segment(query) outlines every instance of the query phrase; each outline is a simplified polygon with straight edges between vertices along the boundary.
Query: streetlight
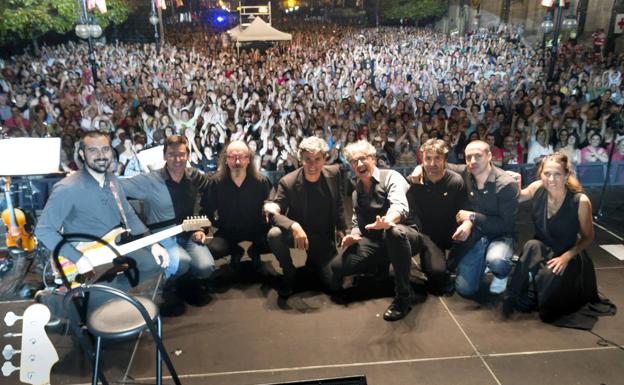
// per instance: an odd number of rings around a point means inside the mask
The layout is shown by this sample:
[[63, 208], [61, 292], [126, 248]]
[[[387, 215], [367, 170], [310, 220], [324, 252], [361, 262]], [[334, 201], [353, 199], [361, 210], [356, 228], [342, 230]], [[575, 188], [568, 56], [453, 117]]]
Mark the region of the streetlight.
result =
[[87, 40], [88, 46], [88, 57], [91, 68], [94, 88], [96, 86], [97, 80], [97, 69], [92, 39], [98, 39], [102, 34], [102, 28], [95, 20], [89, 16], [86, 5], [86, 0], [82, 0], [81, 3], [83, 12], [78, 23], [75, 25], [75, 32], [78, 37], [84, 40]]
[[155, 6], [155, 0], [151, 0], [151, 12], [149, 17], [149, 21], [154, 27], [154, 32], [156, 48], [157, 55], [160, 55], [160, 42], [158, 28], [159, 19], [156, 13]]
[[548, 12], [547, 16], [542, 24], [542, 29], [543, 27], [545, 33], [554, 30], [553, 39], [551, 47], [551, 60], [549, 64], [548, 75], [547, 80], [552, 81], [554, 74], [555, 65], [557, 60], [558, 50], [558, 45], [559, 35], [561, 30], [562, 24], [562, 20], [563, 6], [560, 2], [559, 5], [554, 5], [551, 7], [553, 13], [556, 13], [554, 25], [550, 17], [550, 12]]
[[[556, 13], [556, 20], [554, 24], [554, 31], [553, 42], [551, 48], [551, 60], [549, 65], [548, 80], [552, 82], [554, 75], [554, 70], [557, 59], [558, 51], [559, 36], [561, 29], [568, 31], [572, 31], [576, 29], [578, 24], [574, 15], [571, 12], [562, 24], [563, 8], [565, 5], [561, 1], [558, 5], [553, 5]], [[569, 4], [571, 10], [573, 10], [573, 3]], [[549, 24], [552, 31], [552, 20]], [[546, 23], [546, 19], [543, 24]]]
[[550, 33], [553, 29], [554, 28], [554, 24], [552, 21], [552, 15], [550, 11], [549, 9], [545, 14], [543, 22], [541, 23], [541, 27], [543, 31], [542, 50], [542, 56], [543, 66], [547, 65], [546, 64], [546, 35]]

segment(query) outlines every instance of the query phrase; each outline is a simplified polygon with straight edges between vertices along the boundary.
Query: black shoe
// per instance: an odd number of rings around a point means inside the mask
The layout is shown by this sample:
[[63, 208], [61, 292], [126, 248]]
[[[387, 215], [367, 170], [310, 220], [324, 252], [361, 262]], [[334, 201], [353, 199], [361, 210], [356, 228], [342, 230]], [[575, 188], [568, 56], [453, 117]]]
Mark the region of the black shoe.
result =
[[180, 316], [185, 313], [186, 309], [186, 304], [180, 299], [167, 299], [158, 304], [159, 312], [162, 317], [176, 317]]
[[293, 294], [294, 289], [295, 277], [295, 273], [294, 272], [285, 274], [282, 278], [277, 290], [279, 297], [286, 298]]
[[231, 270], [235, 271], [239, 271], [240, 269], [242, 255], [231, 255], [230, 262], [229, 267], [230, 265]]
[[506, 298], [503, 302], [502, 309], [502, 314], [503, 318], [510, 318], [510, 316], [514, 313], [517, 301], [515, 297], [509, 297]]
[[251, 259], [252, 267], [254, 270], [258, 270], [261, 266], [262, 265], [261, 254], [255, 249], [253, 245], [246, 251]]
[[395, 298], [391, 304], [385, 312], [383, 316], [384, 320], [389, 321], [396, 321], [401, 319], [405, 317], [409, 312], [411, 308], [410, 300], [406, 298]]

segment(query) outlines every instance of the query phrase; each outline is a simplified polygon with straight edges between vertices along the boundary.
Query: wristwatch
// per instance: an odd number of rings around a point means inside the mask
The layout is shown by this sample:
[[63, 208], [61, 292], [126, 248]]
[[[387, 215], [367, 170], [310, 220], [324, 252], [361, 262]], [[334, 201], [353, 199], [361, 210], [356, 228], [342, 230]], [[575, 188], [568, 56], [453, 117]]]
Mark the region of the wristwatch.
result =
[[469, 216], [469, 220], [474, 223], [475, 219], [475, 212], [471, 212]]

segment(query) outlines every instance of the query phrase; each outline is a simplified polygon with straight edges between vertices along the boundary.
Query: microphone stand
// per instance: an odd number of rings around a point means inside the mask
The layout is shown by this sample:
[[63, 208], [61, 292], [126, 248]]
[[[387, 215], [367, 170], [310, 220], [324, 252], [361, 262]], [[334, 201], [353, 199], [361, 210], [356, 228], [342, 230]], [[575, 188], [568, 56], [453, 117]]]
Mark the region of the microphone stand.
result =
[[[599, 204], [598, 209], [594, 217], [595, 220], [601, 219], [604, 215], [604, 210], [605, 197], [607, 186], [610, 182], [610, 178], [612, 162], [612, 158], [616, 147], [618, 142], [618, 136], [622, 133], [618, 126], [614, 131], [613, 139], [611, 147], [609, 152], [609, 156], [607, 164], [606, 175], [602, 186]], [[620, 140], [624, 140], [623, 136]]]

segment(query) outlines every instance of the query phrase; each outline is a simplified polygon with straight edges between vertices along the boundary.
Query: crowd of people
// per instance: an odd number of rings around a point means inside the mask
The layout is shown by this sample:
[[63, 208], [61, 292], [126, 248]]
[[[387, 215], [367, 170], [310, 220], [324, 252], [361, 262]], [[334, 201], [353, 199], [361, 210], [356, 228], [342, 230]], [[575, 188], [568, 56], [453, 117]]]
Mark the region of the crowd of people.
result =
[[[55, 186], [35, 231], [47, 248], [55, 249], [68, 229], [96, 231], [95, 238], [121, 222], [138, 234], [170, 226], [195, 213], [195, 200], [218, 229], [209, 243], [206, 230], [188, 231], [171, 242], [163, 242], [137, 255], [151, 273], [159, 265], [174, 284], [179, 277], [192, 276], [199, 291], [214, 269], [214, 259], [229, 255], [234, 270], [245, 252], [238, 243], [252, 241], [247, 253], [257, 267], [263, 254], [272, 252], [283, 270], [278, 294], [286, 298], [294, 291], [297, 278], [289, 248], [307, 250], [306, 265], [329, 292], [341, 291], [346, 276], [363, 273], [386, 275], [391, 264], [394, 272], [395, 298], [383, 317], [392, 322], [408, 315], [414, 298], [409, 277], [412, 256], [418, 253], [432, 293], [478, 296], [485, 273], [492, 272], [489, 294], [505, 294], [516, 248], [515, 220], [519, 200], [532, 199], [536, 227], [560, 214], [562, 206], [577, 213], [564, 221], [577, 224], [560, 236], [545, 228], [538, 240], [526, 247], [506, 302], [508, 309], [539, 309], [544, 321], [557, 321], [588, 303], [602, 303], [593, 285], [580, 294], [584, 299], [560, 310], [545, 299], [565, 297], [578, 276], [594, 276], [592, 265], [566, 270], [592, 241], [590, 201], [580, 191], [570, 163], [606, 161], [609, 149], [621, 159], [624, 141], [616, 135], [622, 124], [621, 107], [624, 103], [621, 58], [591, 51], [578, 44], [562, 44], [553, 80], [544, 76], [544, 53], [525, 45], [511, 26], [464, 36], [446, 36], [429, 29], [405, 28], [365, 29], [316, 24], [295, 27], [291, 43], [263, 49], [252, 48], [237, 54], [226, 35], [182, 28], [172, 33], [158, 54], [154, 45], [112, 44], [97, 46], [98, 73], [91, 73], [84, 45], [45, 46], [42, 57], [21, 56], [2, 63], [0, 112], [6, 136], [62, 137], [61, 165], [65, 170], [80, 169]], [[539, 163], [538, 181], [521, 191], [516, 180], [496, 166]], [[352, 226], [346, 226], [341, 190], [340, 166], [349, 167], [354, 177]], [[145, 170], [136, 156], [143, 148], [162, 145], [165, 165], [158, 170]], [[89, 273], [96, 266], [70, 244], [64, 249], [79, 273]], [[145, 227], [129, 209], [125, 197], [136, 197], [150, 202]], [[272, 194], [265, 172], [285, 172]], [[389, 167], [416, 167], [409, 181]], [[105, 205], [106, 214], [89, 216], [89, 207]], [[591, 328], [596, 319], [585, 318], [584, 328]], [[80, 199], [64, 199], [65, 194], [80, 194]], [[538, 293], [547, 293], [525, 306]]]
[[217, 34], [195, 25], [169, 31], [158, 56], [154, 44], [96, 44], [97, 74], [92, 74], [85, 44], [68, 44], [43, 48], [41, 56], [24, 55], [2, 60], [0, 74], [0, 117], [4, 136], [62, 137], [62, 164], [65, 171], [80, 167], [75, 148], [82, 133], [96, 129], [111, 133], [116, 154], [115, 172], [120, 175], [133, 175], [141, 171], [134, 154], [147, 147], [163, 144], [166, 137], [175, 133], [188, 137], [191, 143], [191, 164], [205, 172], [215, 172], [218, 156], [226, 142], [244, 139], [258, 155], [256, 167], [264, 171], [293, 171], [298, 165], [297, 146], [304, 137], [314, 135], [324, 138], [330, 145], [330, 163], [346, 163], [340, 151], [347, 144], [363, 138], [376, 145], [379, 166], [411, 167], [422, 160], [418, 149], [427, 138], [441, 138], [451, 146], [450, 163], [462, 163], [465, 144], [480, 138], [492, 146], [495, 165], [533, 163], [556, 150], [564, 151], [575, 163], [607, 161], [610, 148], [615, 142], [614, 161], [624, 158], [624, 146], [615, 133], [622, 127], [621, 107], [624, 103], [621, 56], [596, 54], [591, 48], [571, 42], [561, 44], [553, 80], [546, 79], [545, 71], [550, 54], [524, 44], [512, 27], [488, 31], [484, 29], [467, 36], [447, 36], [429, 29], [405, 28], [364, 29], [311, 23], [293, 27], [293, 41], [265, 49], [251, 48], [238, 54], [226, 33]]

